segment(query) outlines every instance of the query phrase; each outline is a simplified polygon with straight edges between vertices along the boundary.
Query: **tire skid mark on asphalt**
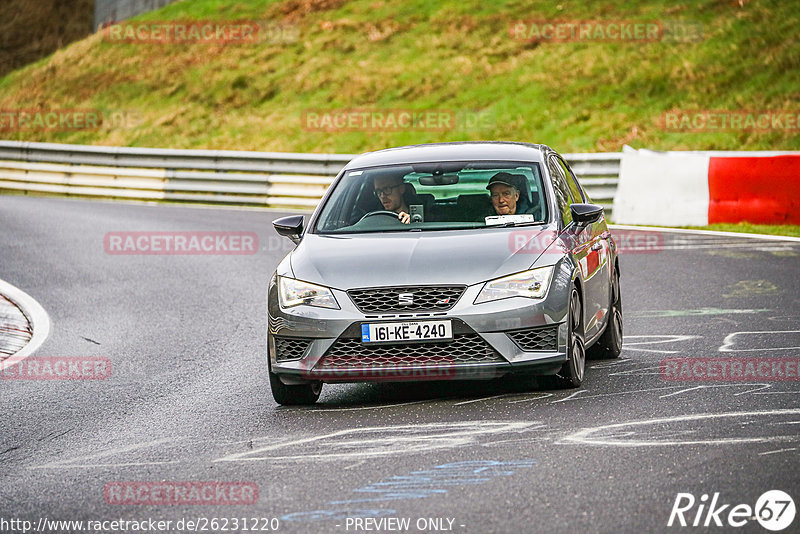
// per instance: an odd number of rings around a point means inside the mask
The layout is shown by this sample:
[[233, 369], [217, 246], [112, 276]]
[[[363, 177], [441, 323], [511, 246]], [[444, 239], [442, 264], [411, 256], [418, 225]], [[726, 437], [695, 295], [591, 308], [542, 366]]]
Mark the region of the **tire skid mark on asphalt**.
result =
[[95, 463], [74, 463], [127, 453], [167, 443], [174, 443], [182, 438], [176, 438], [170, 437], [147, 442], [139, 443], [105, 450], [65, 460], [59, 460], [36, 466], [29, 467], [32, 469], [60, 469], [79, 468], [102, 467], [141, 466], [150, 465], [161, 465], [179, 463], [180, 460], [159, 461], [149, 462]]

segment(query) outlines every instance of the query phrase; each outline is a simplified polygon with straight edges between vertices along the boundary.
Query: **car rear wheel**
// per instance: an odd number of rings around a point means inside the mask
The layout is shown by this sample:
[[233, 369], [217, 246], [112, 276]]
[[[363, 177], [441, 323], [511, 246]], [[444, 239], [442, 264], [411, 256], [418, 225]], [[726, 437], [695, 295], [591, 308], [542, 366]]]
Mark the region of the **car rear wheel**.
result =
[[622, 350], [623, 332], [623, 317], [620, 284], [618, 271], [616, 270], [611, 289], [612, 303], [609, 310], [609, 316], [608, 323], [603, 333], [596, 343], [589, 350], [589, 354], [591, 358], [600, 359], [611, 359], [619, 357]]
[[322, 386], [322, 382], [314, 382], [306, 384], [292, 385], [286, 385], [280, 380], [279, 376], [270, 370], [269, 375], [271, 390], [274, 398], [276, 402], [282, 405], [310, 405], [315, 403], [321, 394]]
[[567, 316], [568, 322], [567, 347], [567, 360], [559, 371], [550, 378], [554, 386], [560, 388], [575, 388], [580, 386], [583, 380], [585, 368], [585, 351], [581, 301], [577, 289], [573, 287], [570, 293], [569, 307]]

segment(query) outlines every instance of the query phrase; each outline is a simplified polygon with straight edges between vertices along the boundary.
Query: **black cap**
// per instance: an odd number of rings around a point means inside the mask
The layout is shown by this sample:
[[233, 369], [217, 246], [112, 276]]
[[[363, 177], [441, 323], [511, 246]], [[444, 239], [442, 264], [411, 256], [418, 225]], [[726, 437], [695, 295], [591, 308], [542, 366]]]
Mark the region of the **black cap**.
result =
[[520, 187], [517, 181], [518, 175], [513, 175], [509, 173], [504, 172], [500, 172], [491, 177], [486, 188], [488, 190], [494, 185], [499, 183], [507, 185], [519, 191]]

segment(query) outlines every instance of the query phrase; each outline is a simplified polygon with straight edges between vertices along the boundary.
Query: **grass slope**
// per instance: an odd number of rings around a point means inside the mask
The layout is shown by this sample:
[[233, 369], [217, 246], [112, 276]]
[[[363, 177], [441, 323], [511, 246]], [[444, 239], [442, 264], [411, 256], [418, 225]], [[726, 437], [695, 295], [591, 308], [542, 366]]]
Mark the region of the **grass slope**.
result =
[[[783, 129], [765, 132], [667, 132], [659, 121], [668, 110], [730, 109], [800, 111], [800, 14], [791, 2], [772, 1], [628, 0], [584, 3], [576, 1], [454, 0], [427, 1], [341, 0], [193, 0], [176, 3], [135, 20], [257, 20], [284, 24], [296, 38], [287, 43], [231, 44], [124, 44], [107, 42], [98, 33], [0, 79], [0, 109], [97, 109], [125, 114], [126, 124], [81, 131], [1, 131], [1, 138], [86, 144], [195, 148], [355, 153], [389, 146], [422, 142], [488, 139], [544, 142], [562, 151], [617, 151], [624, 144], [655, 149], [800, 149], [800, 130]], [[701, 42], [612, 42], [532, 43], [510, 38], [509, 24], [519, 19], [681, 21], [703, 25]], [[310, 131], [303, 126], [304, 111], [352, 109], [450, 110], [475, 121], [447, 131]]]

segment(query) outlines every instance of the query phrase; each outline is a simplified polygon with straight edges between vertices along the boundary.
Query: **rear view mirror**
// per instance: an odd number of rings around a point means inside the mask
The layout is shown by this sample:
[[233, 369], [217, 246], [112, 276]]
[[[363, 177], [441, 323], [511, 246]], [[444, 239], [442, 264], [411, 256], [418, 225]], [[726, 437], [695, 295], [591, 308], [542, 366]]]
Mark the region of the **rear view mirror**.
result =
[[280, 218], [273, 221], [273, 225], [277, 233], [292, 240], [295, 244], [299, 243], [301, 235], [303, 231], [304, 221], [304, 217], [301, 215], [293, 215]]
[[453, 185], [459, 183], [459, 178], [458, 174], [438, 174], [440, 175], [433, 174], [435, 175], [423, 176], [419, 177], [419, 182], [421, 185], [428, 186]]
[[573, 221], [577, 224], [581, 226], [587, 225], [598, 221], [603, 216], [603, 207], [593, 204], [587, 204], [577, 203], [571, 205], [570, 209], [571, 211]]

